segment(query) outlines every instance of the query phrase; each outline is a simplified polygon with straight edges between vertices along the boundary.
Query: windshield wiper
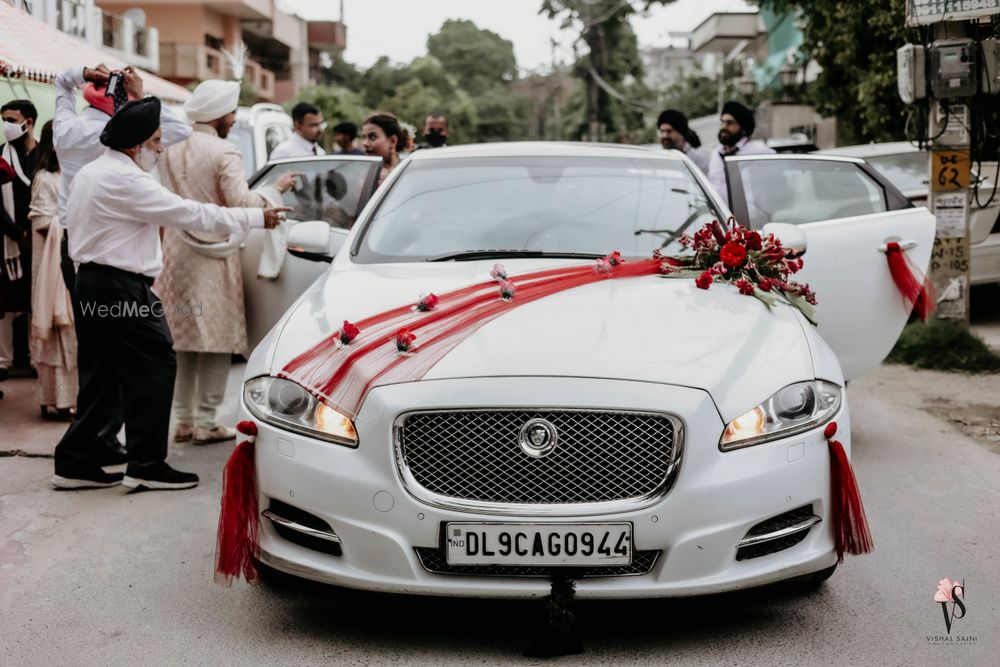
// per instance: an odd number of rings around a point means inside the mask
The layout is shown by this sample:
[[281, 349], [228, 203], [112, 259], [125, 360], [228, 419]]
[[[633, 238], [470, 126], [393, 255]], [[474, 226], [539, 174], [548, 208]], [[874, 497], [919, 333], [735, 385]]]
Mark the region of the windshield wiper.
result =
[[559, 258], [582, 259], [598, 259], [605, 255], [596, 254], [565, 252], [551, 252], [521, 249], [481, 249], [475, 250], [444, 254], [427, 258], [427, 262], [450, 261], [471, 261], [483, 259], [502, 258]]

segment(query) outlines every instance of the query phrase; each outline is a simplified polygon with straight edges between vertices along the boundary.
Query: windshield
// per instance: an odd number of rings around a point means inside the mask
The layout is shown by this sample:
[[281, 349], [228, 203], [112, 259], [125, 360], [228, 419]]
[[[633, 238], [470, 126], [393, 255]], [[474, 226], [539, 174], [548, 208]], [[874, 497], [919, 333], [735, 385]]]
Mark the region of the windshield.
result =
[[869, 157], [865, 160], [880, 173], [893, 185], [902, 192], [928, 189], [928, 157], [926, 152], [918, 151], [905, 153]]
[[703, 190], [682, 161], [651, 158], [587, 157], [489, 157], [485, 158], [457, 158], [411, 162], [399, 176], [363, 232], [356, 246], [356, 262], [419, 261], [474, 250], [493, 249], [604, 255], [616, 249], [626, 256], [649, 256], [653, 250], [668, 247], [683, 231], [692, 231], [717, 216]]

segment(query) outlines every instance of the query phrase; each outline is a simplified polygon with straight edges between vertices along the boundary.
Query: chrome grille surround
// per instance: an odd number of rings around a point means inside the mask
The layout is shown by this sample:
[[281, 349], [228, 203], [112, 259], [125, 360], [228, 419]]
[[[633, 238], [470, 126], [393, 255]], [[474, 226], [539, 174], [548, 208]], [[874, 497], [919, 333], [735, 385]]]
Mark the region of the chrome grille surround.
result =
[[[515, 577], [524, 578], [551, 577], [553, 570], [558, 568], [550, 566], [504, 565], [450, 565], [437, 547], [417, 547], [415, 550], [423, 568], [429, 572], [437, 574], [489, 577]], [[638, 551], [633, 551], [633, 563], [623, 566], [579, 566], [572, 569], [576, 578], [588, 578], [638, 576], [649, 574], [662, 552], [657, 550]]]
[[[512, 407], [412, 411], [401, 414], [394, 420], [393, 437], [397, 467], [405, 488], [415, 498], [431, 506], [453, 510], [517, 516], [576, 516], [633, 511], [655, 504], [669, 491], [680, 463], [684, 438], [683, 422], [675, 415], [660, 412], [599, 409]], [[532, 418], [546, 418], [559, 428], [560, 446], [551, 454], [541, 459], [527, 456], [518, 445], [518, 429]], [[431, 439], [443, 432], [451, 432], [452, 440], [443, 442]], [[618, 430], [625, 430], [632, 438], [614, 440]]]

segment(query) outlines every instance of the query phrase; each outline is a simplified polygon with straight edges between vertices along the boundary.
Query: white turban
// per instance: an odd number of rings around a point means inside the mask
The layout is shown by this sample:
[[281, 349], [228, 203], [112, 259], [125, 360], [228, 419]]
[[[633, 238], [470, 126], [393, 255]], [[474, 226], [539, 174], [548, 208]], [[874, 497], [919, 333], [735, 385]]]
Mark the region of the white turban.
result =
[[237, 81], [207, 80], [198, 85], [184, 105], [184, 109], [188, 117], [194, 122], [209, 122], [222, 117], [236, 110], [239, 102], [240, 85]]

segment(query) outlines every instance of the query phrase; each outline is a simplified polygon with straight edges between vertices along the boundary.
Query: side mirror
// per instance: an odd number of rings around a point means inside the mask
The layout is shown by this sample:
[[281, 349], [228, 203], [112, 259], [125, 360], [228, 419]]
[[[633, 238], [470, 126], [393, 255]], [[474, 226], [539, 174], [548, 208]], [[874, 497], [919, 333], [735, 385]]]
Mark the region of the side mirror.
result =
[[781, 242], [783, 247], [788, 251], [790, 256], [795, 258], [803, 256], [807, 249], [807, 238], [805, 233], [799, 226], [786, 223], [769, 223], [764, 225], [763, 230], [764, 235], [772, 234]]
[[335, 235], [327, 222], [319, 220], [301, 222], [292, 226], [288, 233], [286, 242], [289, 254], [312, 261], [331, 262], [333, 258], [343, 241], [343, 235]]

